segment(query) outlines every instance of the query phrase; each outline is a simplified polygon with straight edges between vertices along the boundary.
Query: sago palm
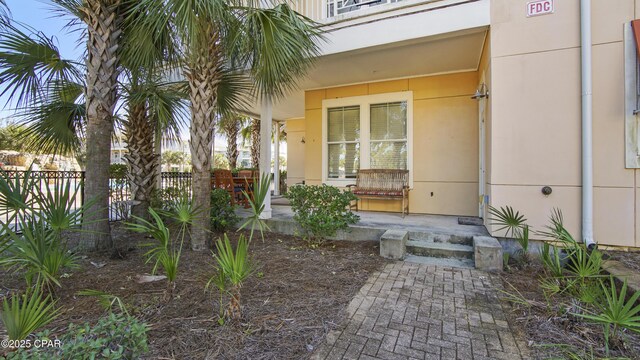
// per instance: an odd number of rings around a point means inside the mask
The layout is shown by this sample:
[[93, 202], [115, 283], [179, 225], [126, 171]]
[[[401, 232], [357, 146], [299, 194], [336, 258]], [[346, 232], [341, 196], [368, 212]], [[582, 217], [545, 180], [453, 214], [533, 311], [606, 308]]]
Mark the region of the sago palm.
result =
[[[205, 209], [210, 207], [210, 186], [215, 110], [221, 107], [219, 95], [220, 86], [225, 74], [242, 72], [250, 76], [254, 85], [240, 88], [242, 92], [274, 99], [285, 94], [294, 86], [297, 79], [305, 73], [311, 60], [318, 52], [316, 41], [320, 34], [311, 21], [295, 12], [285, 3], [267, 8], [265, 2], [252, 0], [139, 0], [137, 7], [150, 14], [144, 18], [158, 29], [174, 28], [181, 41], [181, 60], [177, 65], [184, 69], [184, 75], [189, 83], [191, 107], [191, 121], [190, 125], [194, 205]], [[209, 239], [210, 220], [204, 211], [202, 216], [196, 219], [192, 233], [192, 249], [202, 250]]]

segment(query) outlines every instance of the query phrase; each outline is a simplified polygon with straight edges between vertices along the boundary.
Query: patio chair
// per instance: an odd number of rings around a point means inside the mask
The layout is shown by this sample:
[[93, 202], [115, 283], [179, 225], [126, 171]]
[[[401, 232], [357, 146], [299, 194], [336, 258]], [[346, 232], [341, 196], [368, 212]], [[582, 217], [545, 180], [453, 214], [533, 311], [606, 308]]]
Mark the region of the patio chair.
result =
[[252, 178], [253, 176], [253, 171], [251, 170], [239, 170], [238, 173], [238, 177], [241, 178]]
[[253, 182], [258, 180], [255, 176], [255, 172], [251, 170], [240, 170], [236, 179], [236, 183], [238, 183], [242, 182], [243, 185], [245, 185], [245, 190], [249, 196], [253, 199], [253, 190], [254, 186]]
[[[217, 169], [213, 171], [214, 181], [214, 187], [222, 189], [227, 191], [231, 197], [231, 204], [234, 205], [238, 202], [242, 201], [242, 190], [245, 190], [246, 188], [245, 184], [235, 184], [231, 171], [222, 169]], [[246, 198], [245, 203], [246, 205]]]

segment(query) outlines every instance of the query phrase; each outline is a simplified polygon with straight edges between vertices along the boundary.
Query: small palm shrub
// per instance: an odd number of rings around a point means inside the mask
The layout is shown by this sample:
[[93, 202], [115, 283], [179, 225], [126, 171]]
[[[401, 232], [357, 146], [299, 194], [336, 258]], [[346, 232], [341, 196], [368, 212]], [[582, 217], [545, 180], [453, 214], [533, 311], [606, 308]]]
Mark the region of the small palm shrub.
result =
[[227, 191], [223, 189], [214, 189], [211, 193], [211, 208], [210, 212], [211, 220], [211, 226], [213, 231], [223, 232], [235, 226], [239, 219], [235, 213], [234, 208], [230, 203], [231, 197]]
[[246, 228], [250, 228], [250, 234], [249, 241], [253, 239], [253, 235], [256, 228], [260, 231], [261, 238], [264, 242], [264, 231], [269, 229], [269, 228], [265, 221], [260, 217], [265, 207], [265, 200], [270, 194], [271, 178], [270, 174], [263, 173], [260, 179], [254, 179], [253, 183], [254, 185], [253, 196], [250, 196], [246, 191], [242, 191], [243, 195], [247, 199], [250, 206], [251, 215], [245, 219], [245, 222], [240, 226], [238, 230], [241, 230]]
[[[152, 237], [155, 241], [141, 245], [148, 249], [144, 255], [148, 262], [155, 262], [151, 273], [155, 274], [160, 266], [162, 267], [167, 278], [168, 284], [168, 295], [172, 295], [174, 289], [177, 276], [179, 263], [185, 238], [194, 219], [198, 211], [192, 207], [192, 203], [186, 196], [170, 203], [169, 207], [170, 211], [155, 210], [149, 207], [149, 213], [151, 216], [151, 221], [138, 217], [133, 217], [135, 222], [131, 223], [126, 223], [127, 229], [137, 232], [146, 234]], [[172, 239], [170, 228], [166, 225], [160, 213], [177, 227], [178, 240]]]
[[335, 235], [338, 230], [343, 230], [347, 229], [349, 225], [357, 223], [359, 217], [348, 209], [349, 204], [357, 199], [353, 193], [342, 191], [336, 187], [323, 184], [319, 186], [297, 185], [291, 187], [286, 196], [290, 200], [292, 209], [294, 212], [294, 219], [302, 228], [304, 232], [304, 238], [313, 245], [318, 245], [324, 242], [328, 238]]
[[35, 279], [44, 283], [47, 290], [53, 291], [53, 285], [61, 286], [59, 280], [64, 268], [77, 268], [77, 257], [67, 249], [64, 232], [77, 230], [83, 216], [92, 202], [88, 202], [81, 206], [77, 206], [80, 194], [81, 187], [67, 180], [57, 181], [55, 186], [42, 186], [42, 180], [29, 170], [18, 176], [9, 177], [7, 173], [2, 172], [0, 178], [0, 216], [7, 216], [9, 221], [0, 224], [0, 265], [16, 271], [23, 271], [28, 284], [32, 284]]
[[520, 246], [520, 250], [517, 253], [518, 257], [517, 258], [526, 263], [530, 262], [529, 253], [529, 242], [530, 228], [526, 223], [527, 219], [521, 214], [509, 206], [497, 208], [489, 205], [489, 212], [491, 216], [491, 225], [497, 225], [498, 227], [497, 231], [505, 231], [505, 237], [515, 239]]
[[4, 298], [2, 306], [2, 312], [0, 315], [10, 340], [22, 340], [35, 331], [54, 320], [58, 315], [58, 311], [55, 307], [55, 301], [52, 300], [50, 295], [45, 297], [42, 293], [39, 282], [33, 289], [28, 289], [22, 294], [16, 294]]
[[249, 256], [249, 241], [242, 235], [240, 235], [235, 252], [226, 234], [222, 239], [218, 239], [216, 243], [217, 252], [213, 255], [216, 261], [216, 274], [212, 276], [207, 285], [215, 284], [221, 292], [221, 297], [225, 293], [229, 293], [230, 299], [225, 316], [236, 320], [241, 318], [241, 294], [240, 292], [243, 282], [253, 274], [255, 268]]
[[623, 328], [640, 334], [640, 305], [635, 305], [640, 297], [640, 292], [636, 292], [627, 299], [627, 281], [625, 280], [619, 292], [617, 290], [614, 278], [610, 277], [610, 284], [607, 285], [604, 281], [599, 281], [606, 300], [606, 301], [597, 304], [600, 314], [579, 313], [573, 314], [603, 325], [605, 340], [605, 347], [608, 355], [609, 351], [610, 340], [618, 340]]
[[[601, 252], [597, 250], [590, 251], [583, 243], [577, 242], [569, 231], [565, 227], [561, 210], [555, 209], [552, 214], [550, 220], [550, 224], [546, 226], [546, 231], [540, 233], [541, 235], [553, 238], [559, 242], [563, 248], [566, 255], [566, 262], [565, 269], [567, 273], [566, 280], [568, 288], [575, 290], [578, 294], [582, 293], [582, 290], [592, 288], [589, 283], [594, 281], [597, 277], [601, 275], [603, 261]], [[542, 261], [547, 271], [557, 277], [564, 277], [564, 271], [562, 271], [563, 261], [559, 252], [556, 247], [553, 253], [550, 252], [549, 246], [543, 246]]]

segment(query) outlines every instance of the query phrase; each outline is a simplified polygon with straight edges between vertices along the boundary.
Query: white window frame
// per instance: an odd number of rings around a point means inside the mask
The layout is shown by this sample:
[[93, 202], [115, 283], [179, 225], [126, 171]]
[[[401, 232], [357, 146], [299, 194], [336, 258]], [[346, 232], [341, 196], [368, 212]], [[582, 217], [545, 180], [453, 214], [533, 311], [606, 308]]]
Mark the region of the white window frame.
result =
[[406, 102], [407, 106], [406, 112], [407, 116], [407, 170], [409, 170], [409, 186], [413, 188], [413, 91], [398, 92], [350, 97], [323, 100], [322, 105], [322, 182], [328, 185], [343, 187], [347, 185], [355, 183], [355, 179], [328, 179], [328, 109], [337, 107], [360, 106], [360, 169], [370, 169], [370, 106], [374, 104], [398, 102]]

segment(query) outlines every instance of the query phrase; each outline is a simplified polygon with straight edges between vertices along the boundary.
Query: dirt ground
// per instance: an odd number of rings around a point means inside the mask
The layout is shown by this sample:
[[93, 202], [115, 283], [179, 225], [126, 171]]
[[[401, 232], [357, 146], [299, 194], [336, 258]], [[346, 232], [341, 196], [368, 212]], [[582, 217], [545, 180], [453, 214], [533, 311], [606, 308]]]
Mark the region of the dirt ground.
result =
[[[577, 359], [613, 358], [632, 359], [640, 359], [640, 335], [628, 332], [624, 334], [626, 340], [611, 345], [609, 358], [605, 354], [603, 329], [602, 325], [591, 323], [571, 314], [582, 311], [582, 304], [578, 303], [566, 294], [560, 295], [555, 295], [548, 301], [545, 297], [538, 280], [544, 271], [541, 264], [534, 259], [529, 265], [518, 267], [513, 267], [502, 275], [505, 292], [525, 299], [526, 304], [510, 302], [513, 311], [508, 314], [509, 321], [518, 334], [528, 339], [536, 359], [559, 359], [571, 358], [570, 353], [581, 355]], [[504, 294], [504, 300], [511, 295]]]
[[[184, 251], [181, 259], [176, 289], [172, 300], [164, 299], [165, 281], [138, 284], [135, 276], [150, 273], [152, 264], [144, 264], [143, 251], [135, 246], [124, 246], [145, 240], [142, 235], [127, 232], [117, 224], [112, 233], [125, 259], [115, 259], [108, 255], [91, 255], [82, 259], [80, 269], [69, 273], [57, 295], [63, 314], [47, 327], [55, 333], [66, 329], [69, 323], [93, 322], [106, 313], [95, 298], [76, 295], [80, 291], [86, 289], [100, 290], [121, 297], [132, 313], [150, 326], [148, 334], [150, 351], [145, 358], [157, 359], [306, 359], [324, 339], [328, 331], [337, 327], [344, 318], [346, 307], [371, 273], [384, 265], [385, 260], [380, 257], [376, 242], [334, 242], [317, 249], [310, 249], [302, 240], [291, 236], [267, 234], [263, 243], [257, 236], [251, 244], [250, 251], [258, 268], [256, 274], [245, 283], [242, 290], [243, 317], [241, 321], [217, 325], [218, 292], [205, 293], [204, 287], [213, 271], [214, 261], [209, 251], [200, 252]], [[23, 280], [19, 275], [0, 272], [0, 296], [24, 286]], [[232, 242], [237, 239], [237, 233], [231, 233]]]

